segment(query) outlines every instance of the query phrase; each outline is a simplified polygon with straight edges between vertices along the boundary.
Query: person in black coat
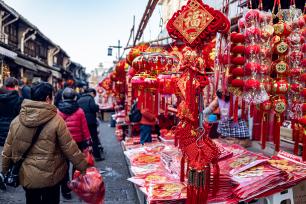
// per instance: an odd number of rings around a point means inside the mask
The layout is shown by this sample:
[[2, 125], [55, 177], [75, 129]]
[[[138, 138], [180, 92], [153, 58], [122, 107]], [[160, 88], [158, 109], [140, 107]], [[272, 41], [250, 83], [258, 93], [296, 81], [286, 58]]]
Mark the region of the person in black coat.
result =
[[96, 117], [98, 110], [99, 112], [99, 107], [95, 102], [94, 98], [96, 95], [96, 90], [91, 88], [90, 88], [86, 90], [85, 94], [82, 95], [78, 101], [79, 106], [82, 108], [85, 114], [91, 137], [93, 144], [92, 143], [93, 154], [96, 160], [97, 161], [101, 161], [103, 158], [101, 156], [99, 147], [100, 143], [100, 141], [98, 137], [97, 126], [97, 121]]
[[21, 101], [22, 101], [17, 90], [18, 90], [18, 81], [16, 78], [10, 77], [5, 80], [5, 87], [0, 89], [0, 146], [3, 146], [5, 142], [9, 129], [12, 120], [18, 115], [20, 111]]

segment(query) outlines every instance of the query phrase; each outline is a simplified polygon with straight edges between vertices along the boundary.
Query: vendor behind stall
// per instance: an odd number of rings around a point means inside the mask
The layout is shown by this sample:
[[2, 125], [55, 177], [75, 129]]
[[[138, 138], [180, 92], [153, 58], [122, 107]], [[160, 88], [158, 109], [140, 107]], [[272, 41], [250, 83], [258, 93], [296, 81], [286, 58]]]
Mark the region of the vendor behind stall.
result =
[[211, 113], [216, 109], [219, 108], [220, 112], [220, 118], [217, 131], [225, 141], [227, 143], [229, 143], [234, 144], [232, 143], [238, 144], [245, 147], [249, 146], [250, 142], [250, 137], [248, 128], [245, 120], [241, 119], [241, 111], [239, 108], [238, 113], [238, 118], [239, 116], [238, 122], [234, 122], [233, 118], [229, 118], [230, 106], [230, 96], [229, 92], [224, 92], [220, 90], [218, 90], [216, 94], [217, 96], [210, 104], [207, 108], [204, 109], [203, 113], [207, 116]]
[[149, 109], [145, 108], [141, 110], [142, 117], [141, 118], [140, 125], [141, 123], [140, 130], [140, 142], [141, 144], [148, 143], [152, 142], [152, 132], [153, 126], [155, 126], [157, 120], [153, 113], [149, 110]]

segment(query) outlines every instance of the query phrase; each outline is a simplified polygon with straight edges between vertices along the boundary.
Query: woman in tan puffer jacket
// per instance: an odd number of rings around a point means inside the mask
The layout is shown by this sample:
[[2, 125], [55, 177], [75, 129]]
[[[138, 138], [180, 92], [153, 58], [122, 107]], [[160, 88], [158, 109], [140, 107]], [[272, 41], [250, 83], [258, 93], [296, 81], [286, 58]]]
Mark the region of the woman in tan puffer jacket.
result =
[[57, 114], [57, 110], [55, 106], [51, 105], [52, 93], [52, 86], [47, 83], [42, 83], [32, 87], [32, 100], [24, 100], [21, 109], [20, 114], [12, 121], [6, 142], [3, 151], [2, 169], [4, 174], [8, 172], [9, 165], [11, 161], [16, 162], [31, 144], [32, 138], [39, 125], [45, 124], [36, 142], [31, 149], [22, 165], [19, 173], [20, 183], [24, 188], [26, 192], [27, 203], [48, 203], [52, 204], [59, 203], [59, 185], [64, 176], [67, 169], [66, 158], [70, 160], [77, 169], [81, 171], [85, 171], [88, 165], [85, 158], [72, 138], [67, 128], [63, 119]]

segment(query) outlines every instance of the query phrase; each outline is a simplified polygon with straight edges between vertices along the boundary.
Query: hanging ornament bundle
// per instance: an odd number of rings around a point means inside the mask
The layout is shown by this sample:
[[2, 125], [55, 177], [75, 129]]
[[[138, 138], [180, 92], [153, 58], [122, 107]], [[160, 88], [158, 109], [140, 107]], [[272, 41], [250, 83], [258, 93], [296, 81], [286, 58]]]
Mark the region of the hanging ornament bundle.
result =
[[[208, 135], [209, 127], [202, 127], [202, 117], [203, 103], [202, 90], [208, 83], [208, 79], [205, 73], [205, 62], [199, 53], [204, 42], [209, 40], [215, 36], [216, 32], [227, 33], [230, 27], [229, 20], [219, 11], [215, 10], [207, 5], [203, 4], [202, 0], [189, 0], [186, 6], [183, 6], [181, 10], [177, 11], [169, 21], [167, 25], [167, 29], [170, 36], [174, 39], [185, 42], [190, 47], [185, 47], [183, 51], [183, 58], [180, 65], [180, 69], [183, 73], [177, 84], [182, 94], [182, 101], [178, 108], [178, 115], [181, 120], [177, 127], [175, 132], [179, 147], [182, 150], [183, 156], [181, 164], [181, 181], [184, 181], [184, 159], [186, 159], [189, 167], [187, 174], [188, 181], [187, 192], [187, 204], [207, 203], [211, 183], [214, 183], [217, 190], [218, 182], [211, 181], [218, 181], [219, 172], [217, 163], [220, 152], [217, 146], [209, 139]], [[211, 172], [215, 172], [213, 178], [211, 178]]]
[[301, 106], [302, 104], [301, 92], [303, 87], [303, 83], [300, 77], [303, 72], [302, 59], [303, 61], [303, 52], [302, 47], [305, 39], [301, 33], [302, 30], [305, 26], [305, 22], [301, 10], [295, 8], [294, 4], [290, 9], [290, 16], [289, 20], [290, 26], [292, 30], [291, 34], [287, 37], [287, 41], [289, 45], [288, 60], [288, 66], [290, 67], [289, 80], [291, 88], [288, 94], [288, 115], [291, 120], [293, 133], [292, 132], [292, 137], [295, 142], [294, 149], [294, 153], [298, 155], [298, 150], [299, 142], [304, 140], [300, 136], [300, 128], [298, 122], [299, 118], [303, 115]]
[[260, 72], [266, 68], [263, 65], [261, 68], [261, 63], [260, 59], [262, 38], [262, 31], [260, 27], [260, 21], [263, 17], [262, 13], [256, 9], [250, 9], [245, 15], [244, 33], [246, 42], [245, 48], [245, 52], [246, 60], [244, 66], [245, 75], [244, 84], [244, 91], [243, 96], [244, 100], [250, 104], [259, 104], [269, 99], [265, 89], [260, 82]]

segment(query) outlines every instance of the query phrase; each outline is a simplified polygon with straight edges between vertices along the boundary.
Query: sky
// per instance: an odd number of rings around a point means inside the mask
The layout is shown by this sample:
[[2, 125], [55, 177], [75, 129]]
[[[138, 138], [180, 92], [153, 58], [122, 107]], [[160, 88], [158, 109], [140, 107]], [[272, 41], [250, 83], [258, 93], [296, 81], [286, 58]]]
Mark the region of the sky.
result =
[[[6, 3], [27, 19], [55, 43], [67, 52], [71, 60], [79, 63], [86, 67], [89, 74], [91, 70], [97, 67], [100, 62], [104, 63], [104, 67], [110, 67], [117, 54], [117, 50], [113, 50], [113, 57], [107, 56], [107, 48], [111, 45], [117, 45], [119, 39], [124, 48], [128, 40], [133, 23], [133, 15], [135, 15], [136, 21], [136, 31], [148, 1], [149, 0], [3, 0]], [[159, 6], [157, 6], [144, 33], [143, 40], [156, 39], [160, 30], [159, 26], [161, 12]]]

